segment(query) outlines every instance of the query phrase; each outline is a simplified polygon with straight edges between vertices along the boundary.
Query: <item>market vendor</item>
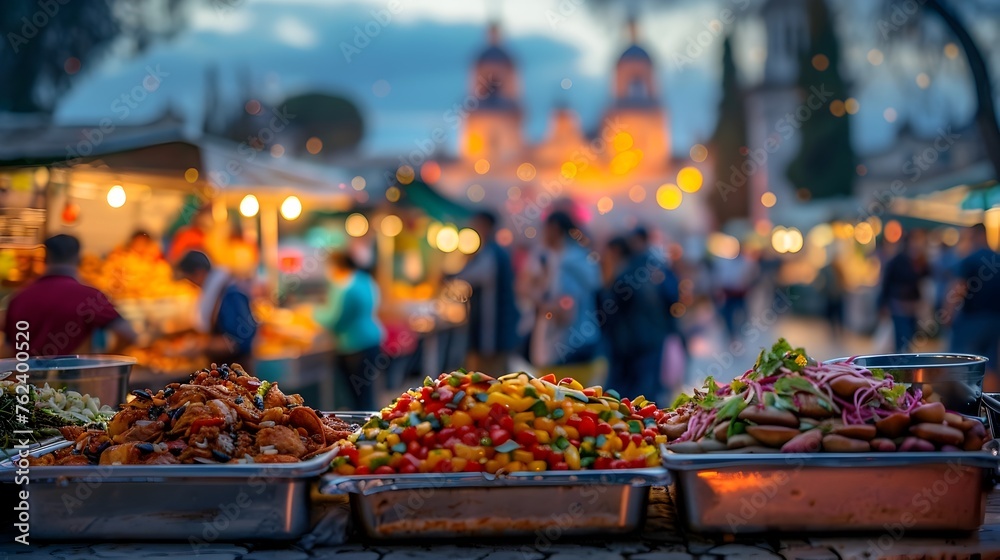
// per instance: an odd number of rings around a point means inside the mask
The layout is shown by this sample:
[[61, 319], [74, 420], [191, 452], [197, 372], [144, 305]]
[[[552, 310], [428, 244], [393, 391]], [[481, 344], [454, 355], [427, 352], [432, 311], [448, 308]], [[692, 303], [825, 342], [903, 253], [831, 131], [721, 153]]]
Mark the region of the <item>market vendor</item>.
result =
[[27, 350], [31, 356], [50, 356], [91, 352], [92, 335], [102, 328], [115, 334], [113, 345], [107, 351], [116, 352], [135, 342], [137, 336], [130, 324], [122, 317], [102, 292], [79, 281], [78, 272], [81, 255], [81, 245], [76, 237], [60, 234], [45, 240], [45, 273], [13, 297], [8, 306], [4, 326], [5, 338], [4, 353], [11, 356], [16, 351], [23, 351], [18, 343], [27, 342]]
[[176, 265], [177, 276], [191, 282], [200, 288], [196, 319], [196, 330], [206, 335], [193, 345], [180, 352], [189, 355], [200, 355], [217, 364], [248, 364], [251, 358], [253, 340], [257, 331], [257, 323], [251, 312], [249, 296], [226, 270], [213, 266], [205, 253], [198, 251], [189, 251]]

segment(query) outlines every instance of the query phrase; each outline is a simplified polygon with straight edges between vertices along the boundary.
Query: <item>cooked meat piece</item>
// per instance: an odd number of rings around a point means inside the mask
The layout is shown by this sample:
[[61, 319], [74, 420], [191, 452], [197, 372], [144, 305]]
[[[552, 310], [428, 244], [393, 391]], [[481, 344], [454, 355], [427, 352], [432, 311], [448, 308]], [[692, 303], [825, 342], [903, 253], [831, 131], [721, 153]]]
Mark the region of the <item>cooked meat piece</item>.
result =
[[280, 390], [277, 383], [272, 383], [269, 388], [263, 399], [265, 408], [272, 408], [277, 407], [281, 408], [286, 406], [286, 397]]
[[104, 465], [123, 464], [134, 464], [138, 462], [141, 454], [137, 447], [138, 442], [129, 442], [118, 445], [114, 445], [108, 448], [101, 454], [99, 464]]
[[116, 436], [113, 439], [115, 443], [124, 443], [129, 441], [146, 442], [153, 442], [161, 438], [163, 434], [164, 423], [158, 421], [140, 420], [134, 423], [132, 427], [123, 433]]
[[207, 403], [208, 407], [212, 410], [214, 416], [223, 418], [227, 425], [233, 425], [236, 421], [238, 417], [237, 413], [233, 410], [230, 407], [225, 401], [218, 399], [213, 399]]
[[352, 426], [341, 419], [333, 415], [326, 415], [321, 417], [325, 439], [327, 444], [336, 442], [345, 439], [353, 433]]
[[75, 466], [92, 465], [91, 461], [84, 455], [75, 455], [71, 454], [54, 462], [55, 465], [62, 466]]
[[63, 426], [58, 428], [63, 438], [69, 441], [75, 441], [86, 431], [83, 427], [79, 426]]
[[108, 423], [107, 432], [109, 436], [113, 437], [123, 433], [130, 429], [135, 422], [141, 420], [148, 420], [148, 409], [136, 406], [126, 405], [123, 409], [117, 412], [114, 416]]
[[178, 464], [181, 462], [169, 452], [167, 453], [152, 453], [148, 454], [139, 461], [140, 464], [149, 465]]
[[299, 457], [306, 453], [306, 447], [301, 438], [297, 432], [285, 426], [277, 426], [272, 428], [264, 428], [258, 432], [256, 443], [259, 448], [272, 446], [281, 454], [291, 455], [295, 457]]

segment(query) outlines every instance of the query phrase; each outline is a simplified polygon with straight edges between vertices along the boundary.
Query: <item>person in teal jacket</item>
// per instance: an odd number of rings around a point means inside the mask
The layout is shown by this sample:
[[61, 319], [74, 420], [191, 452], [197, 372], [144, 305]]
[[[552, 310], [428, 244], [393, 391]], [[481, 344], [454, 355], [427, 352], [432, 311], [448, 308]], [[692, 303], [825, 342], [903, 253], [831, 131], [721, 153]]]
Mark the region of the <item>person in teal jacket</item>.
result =
[[330, 280], [326, 303], [315, 311], [315, 320], [330, 332], [335, 342], [335, 358], [334, 403], [338, 410], [376, 411], [376, 384], [381, 382], [382, 368], [378, 367], [380, 347], [385, 335], [385, 330], [377, 315], [379, 300], [379, 288], [370, 274], [358, 268], [349, 255], [343, 252], [333, 252], [329, 258], [328, 276]]

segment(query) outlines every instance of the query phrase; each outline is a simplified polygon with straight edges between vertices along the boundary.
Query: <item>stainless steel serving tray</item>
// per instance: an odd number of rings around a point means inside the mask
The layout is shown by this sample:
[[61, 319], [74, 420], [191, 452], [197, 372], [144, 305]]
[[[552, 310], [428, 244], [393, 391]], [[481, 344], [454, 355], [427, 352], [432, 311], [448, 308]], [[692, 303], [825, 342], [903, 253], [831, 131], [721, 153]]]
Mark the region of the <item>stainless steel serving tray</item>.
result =
[[983, 524], [987, 492], [992, 487], [999, 462], [995, 452], [875, 453], [749, 454], [681, 454], [663, 451], [663, 464], [673, 479], [678, 513], [690, 530], [707, 533], [750, 533], [771, 532], [802, 533], [860, 531], [975, 531]]
[[[190, 542], [195, 552], [206, 543], [244, 541], [291, 541], [304, 534], [310, 527], [310, 490], [317, 477], [328, 469], [337, 452], [335, 448], [305, 462], [279, 464], [38, 466], [30, 468], [29, 483], [23, 488], [29, 491], [32, 537], [41, 540], [105, 540], [109, 541], [166, 540]], [[0, 463], [0, 481], [6, 493], [16, 488], [14, 465], [8, 460]], [[353, 423], [365, 420], [369, 413], [336, 413], [338, 417]], [[64, 442], [33, 450], [32, 455], [38, 456], [73, 444]]]
[[665, 486], [670, 479], [665, 469], [656, 467], [641, 469], [539, 472], [521, 472], [500, 476], [482, 473], [426, 474], [403, 474], [386, 477], [323, 475], [318, 489], [324, 494], [349, 494], [355, 515], [368, 536], [380, 539], [533, 536], [593, 534], [616, 534], [634, 532], [645, 520], [650, 486]]

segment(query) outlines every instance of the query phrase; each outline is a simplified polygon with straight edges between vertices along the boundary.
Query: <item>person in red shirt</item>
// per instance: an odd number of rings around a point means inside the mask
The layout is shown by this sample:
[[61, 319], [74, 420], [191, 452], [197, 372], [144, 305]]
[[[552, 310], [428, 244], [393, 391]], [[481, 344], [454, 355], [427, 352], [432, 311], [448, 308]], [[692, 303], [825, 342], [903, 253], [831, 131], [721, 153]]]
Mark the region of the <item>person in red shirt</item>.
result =
[[4, 326], [5, 339], [4, 352], [13, 356], [13, 342], [17, 332], [22, 331], [18, 326], [27, 326], [29, 355], [45, 357], [89, 352], [92, 333], [100, 328], [108, 330], [115, 334], [114, 346], [109, 350], [117, 351], [134, 342], [137, 336], [129, 323], [121, 317], [104, 294], [94, 288], [81, 283], [77, 276], [80, 259], [80, 243], [74, 236], [56, 235], [46, 240], [45, 273], [14, 296], [8, 304]]

